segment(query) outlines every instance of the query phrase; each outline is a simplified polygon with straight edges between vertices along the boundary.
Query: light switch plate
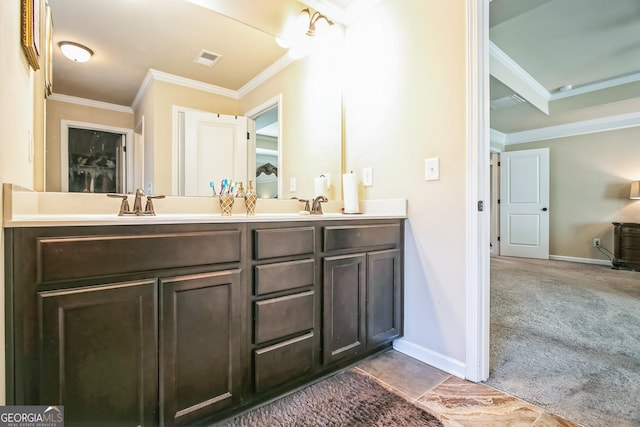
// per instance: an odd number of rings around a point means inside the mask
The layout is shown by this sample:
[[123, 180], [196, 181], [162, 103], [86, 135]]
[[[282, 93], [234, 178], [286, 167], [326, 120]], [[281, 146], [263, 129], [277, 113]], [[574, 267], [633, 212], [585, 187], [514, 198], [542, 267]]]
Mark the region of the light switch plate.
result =
[[425, 181], [439, 180], [440, 176], [439, 171], [439, 158], [431, 158], [425, 160]]
[[296, 192], [297, 186], [296, 178], [290, 178], [290, 192]]
[[362, 178], [363, 186], [368, 187], [368, 186], [372, 186], [372, 169], [371, 167], [367, 167], [362, 169]]

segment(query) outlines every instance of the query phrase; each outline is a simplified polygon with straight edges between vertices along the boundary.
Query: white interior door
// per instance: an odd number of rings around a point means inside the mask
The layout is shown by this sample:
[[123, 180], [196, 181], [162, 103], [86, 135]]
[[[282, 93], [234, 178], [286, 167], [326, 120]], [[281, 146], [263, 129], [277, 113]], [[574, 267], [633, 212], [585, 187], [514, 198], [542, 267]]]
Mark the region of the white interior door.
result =
[[203, 112], [187, 111], [184, 118], [184, 163], [182, 167], [184, 179], [184, 195], [191, 196], [212, 196], [210, 181], [218, 188], [222, 179], [228, 179], [234, 182], [247, 181], [247, 117], [237, 116], [221, 115]]
[[549, 148], [506, 152], [500, 154], [500, 255], [509, 256], [549, 259]]

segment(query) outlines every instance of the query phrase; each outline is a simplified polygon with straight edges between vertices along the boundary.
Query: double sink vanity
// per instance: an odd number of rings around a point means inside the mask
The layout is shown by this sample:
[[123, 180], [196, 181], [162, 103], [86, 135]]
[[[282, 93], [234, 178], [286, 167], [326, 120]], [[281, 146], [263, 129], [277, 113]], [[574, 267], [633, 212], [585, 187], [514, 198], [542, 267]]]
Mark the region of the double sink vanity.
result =
[[239, 205], [231, 216], [222, 217], [213, 198], [168, 197], [154, 201], [156, 217], [118, 217], [118, 202], [103, 195], [25, 192], [5, 186], [5, 236], [7, 371], [7, 405], [64, 405], [66, 425], [165, 425], [203, 425], [226, 418], [327, 375], [391, 345], [392, 340], [402, 335], [403, 240], [406, 200], [361, 201], [362, 215], [342, 215], [340, 202], [325, 202], [323, 215], [301, 215], [298, 200], [259, 200], [255, 216], [247, 216]]

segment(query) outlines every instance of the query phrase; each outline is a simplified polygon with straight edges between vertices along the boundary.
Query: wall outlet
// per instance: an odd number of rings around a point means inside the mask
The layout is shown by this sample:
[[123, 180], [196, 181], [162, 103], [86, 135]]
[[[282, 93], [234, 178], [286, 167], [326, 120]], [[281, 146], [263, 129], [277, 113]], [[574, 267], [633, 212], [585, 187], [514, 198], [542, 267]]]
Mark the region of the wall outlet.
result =
[[290, 182], [289, 191], [292, 192], [296, 192], [297, 188], [297, 185], [296, 178], [290, 178]]
[[598, 238], [594, 238], [593, 241], [593, 247], [599, 247], [601, 244], [601, 240]]

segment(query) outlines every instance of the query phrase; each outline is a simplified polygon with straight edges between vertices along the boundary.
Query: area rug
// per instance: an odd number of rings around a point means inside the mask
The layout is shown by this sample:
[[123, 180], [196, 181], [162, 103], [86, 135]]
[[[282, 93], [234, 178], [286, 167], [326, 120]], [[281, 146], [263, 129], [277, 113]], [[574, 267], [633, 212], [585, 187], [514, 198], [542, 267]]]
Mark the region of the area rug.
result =
[[399, 427], [442, 426], [441, 422], [434, 416], [385, 389], [367, 376], [350, 371], [345, 371], [336, 375], [261, 407], [219, 424], [226, 427], [245, 426], [249, 427], [272, 426], [369, 426]]

